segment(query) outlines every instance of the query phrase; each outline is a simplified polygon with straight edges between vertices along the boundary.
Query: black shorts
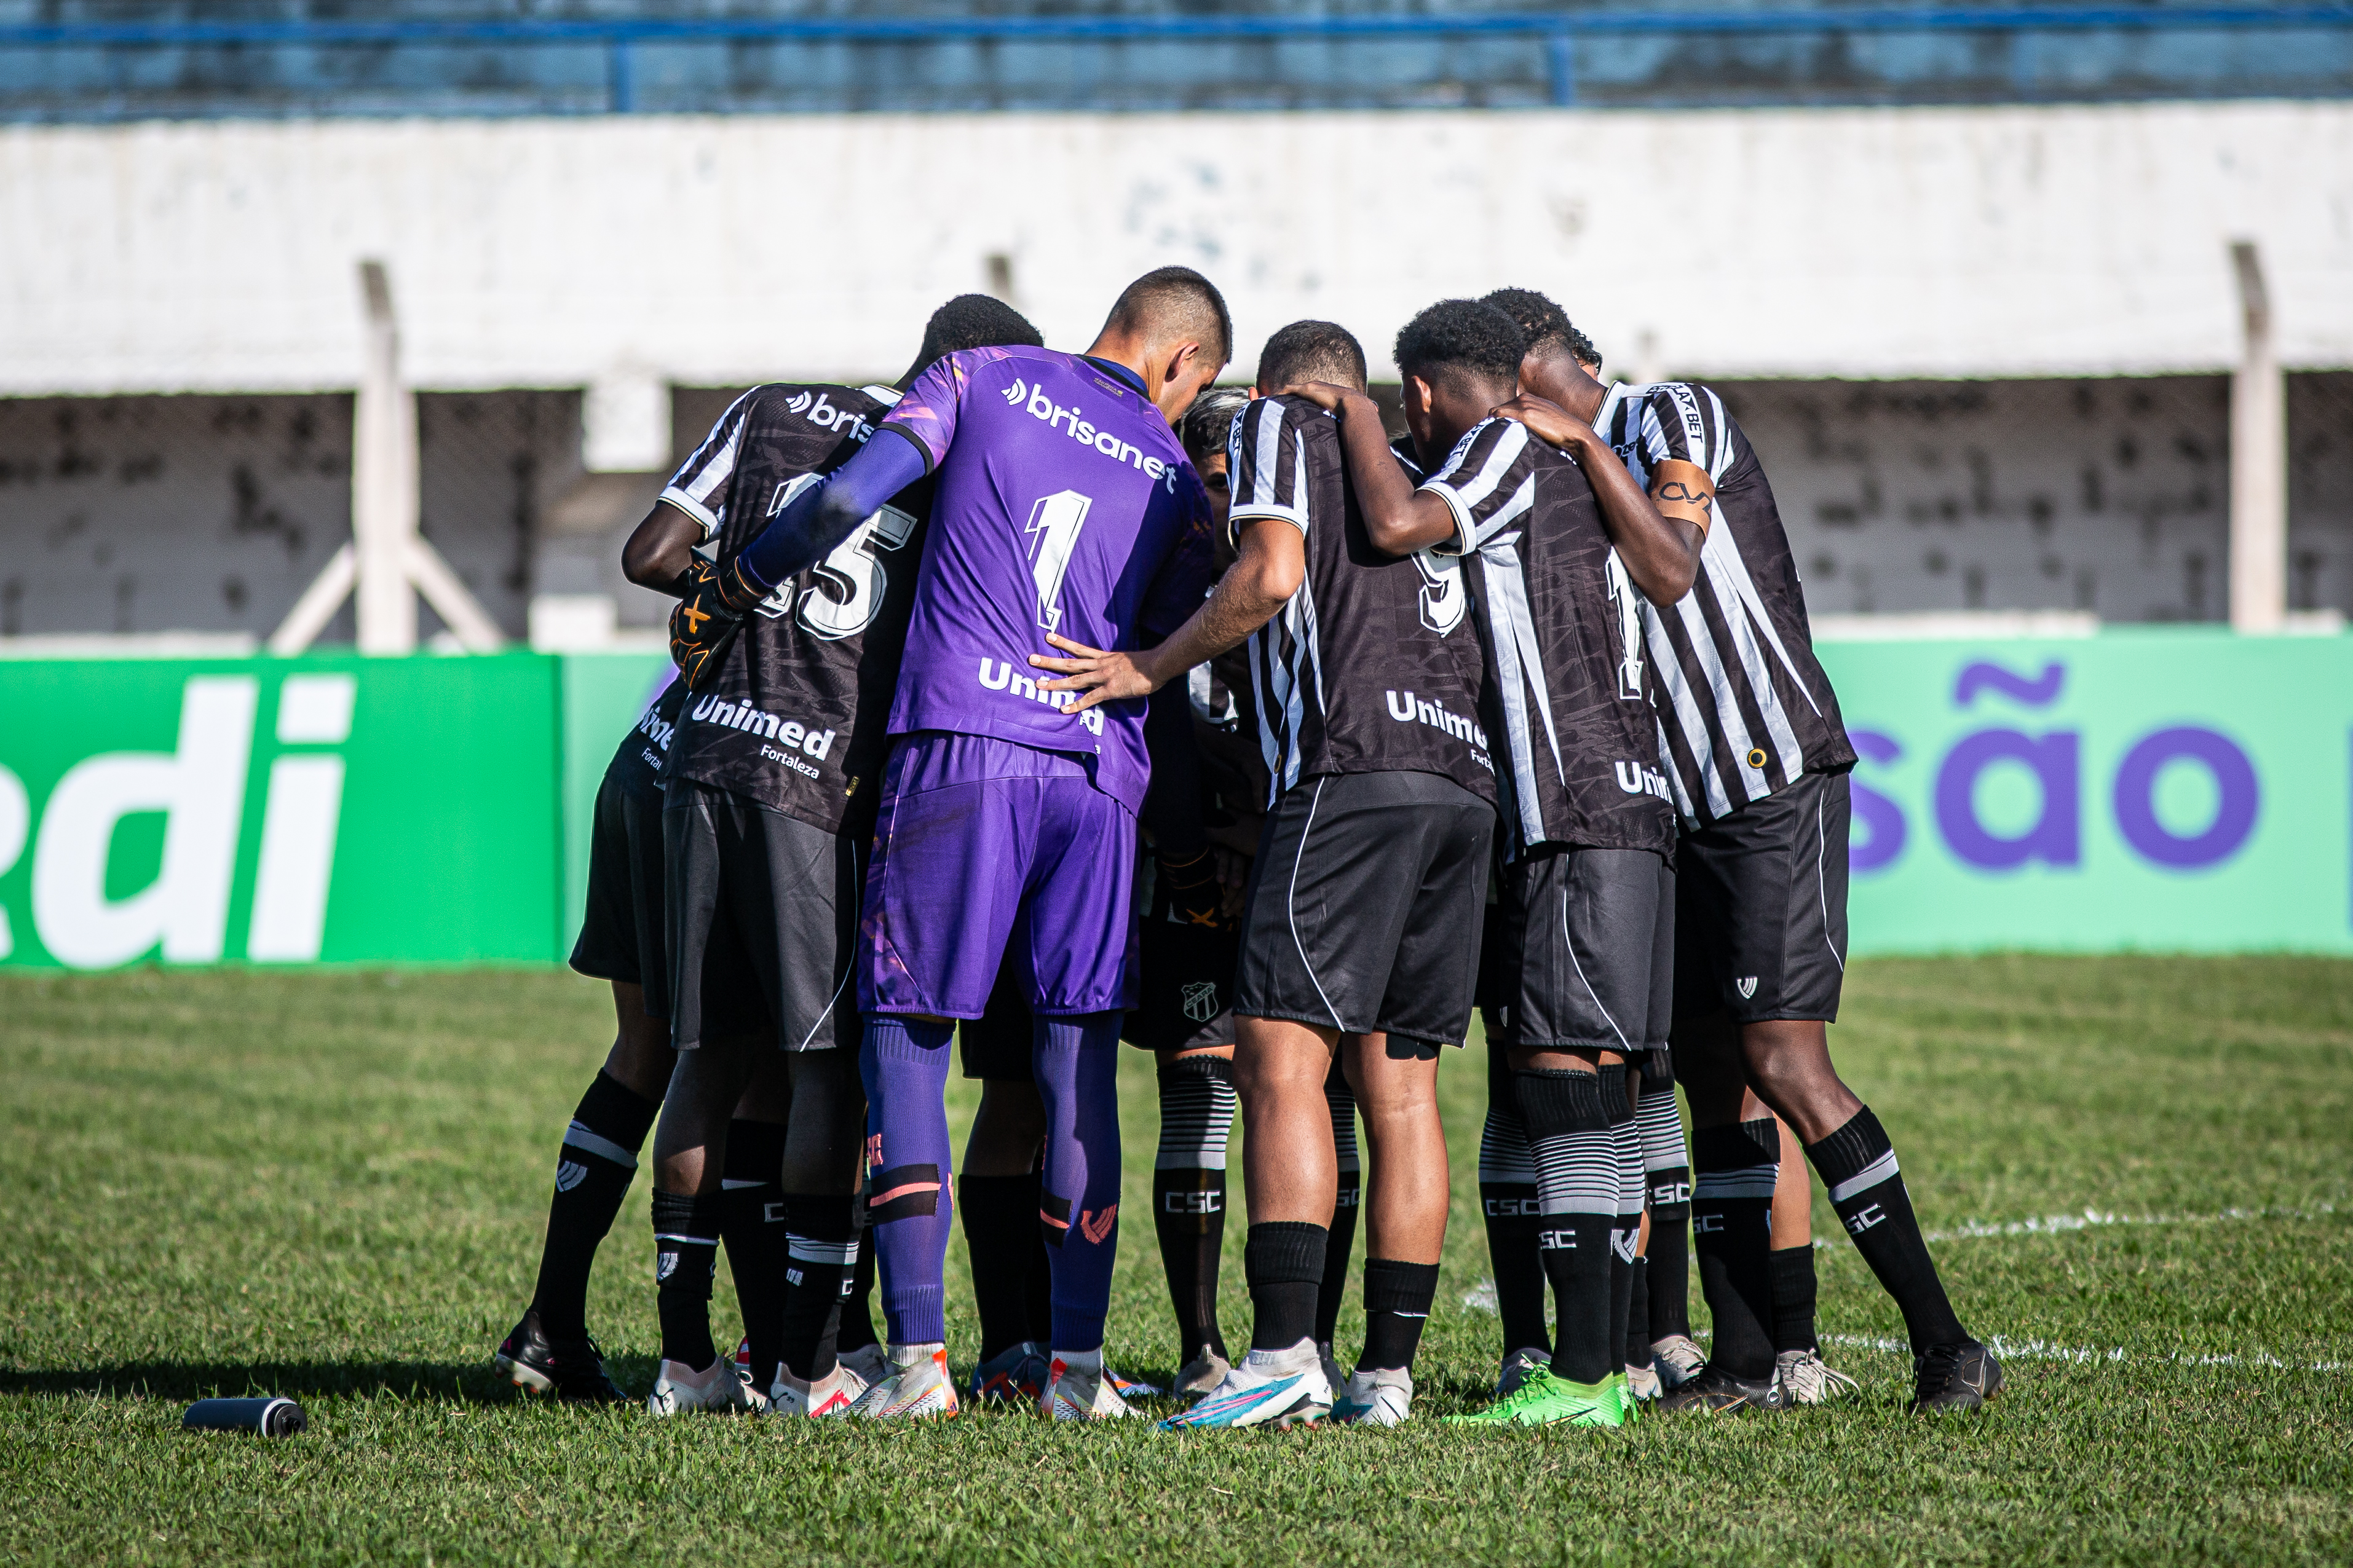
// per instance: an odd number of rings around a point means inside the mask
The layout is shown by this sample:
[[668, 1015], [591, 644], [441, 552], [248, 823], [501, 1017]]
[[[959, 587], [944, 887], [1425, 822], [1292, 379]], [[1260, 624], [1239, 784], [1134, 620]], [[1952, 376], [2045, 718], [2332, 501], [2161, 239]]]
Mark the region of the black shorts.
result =
[[965, 1079], [1033, 1082], [1033, 1018], [1024, 984], [1014, 971], [1010, 945], [980, 1018], [958, 1021], [957, 1035], [962, 1072]]
[[744, 1032], [765, 1036], [787, 1051], [858, 1047], [860, 1026], [850, 973], [864, 874], [858, 841], [693, 780], [672, 780], [667, 793], [662, 826], [667, 859], [672, 1039], [677, 1049], [697, 1048], [704, 1040]]
[[1678, 840], [1675, 1012], [1692, 1019], [1726, 1009], [1738, 1023], [1784, 1019], [1836, 1020], [1846, 951], [1850, 795], [1848, 775], [1809, 773], [1788, 786]]
[[1173, 917], [1172, 900], [1157, 884], [1151, 858], [1143, 857], [1139, 904], [1145, 912], [1138, 927], [1139, 1004], [1125, 1015], [1121, 1037], [1133, 1046], [1157, 1052], [1229, 1046], [1234, 1043], [1232, 1004], [1240, 936], [1237, 923], [1203, 926]]
[[1246, 904], [1233, 1008], [1240, 1015], [1296, 1021], [1355, 1034], [1390, 1033], [1419, 1040], [1460, 1044], [1468, 1030], [1477, 973], [1481, 929], [1496, 818], [1493, 806], [1448, 779], [1420, 772], [1324, 774], [1303, 780], [1283, 794], [1266, 822]]
[[643, 987], [648, 1015], [667, 1019], [670, 1009], [665, 951], [665, 861], [661, 820], [665, 795], [657, 784], [632, 789], [608, 771], [596, 797], [593, 814], [585, 916], [569, 964], [582, 974]]
[[1665, 1045], [1670, 1026], [1674, 973], [1675, 873], [1663, 858], [1645, 849], [1569, 849], [1505, 866], [1500, 876], [1500, 899], [1489, 908], [1481, 961], [1481, 1000], [1489, 1038], [1510, 1047], [1610, 1050], [1630, 1056]]

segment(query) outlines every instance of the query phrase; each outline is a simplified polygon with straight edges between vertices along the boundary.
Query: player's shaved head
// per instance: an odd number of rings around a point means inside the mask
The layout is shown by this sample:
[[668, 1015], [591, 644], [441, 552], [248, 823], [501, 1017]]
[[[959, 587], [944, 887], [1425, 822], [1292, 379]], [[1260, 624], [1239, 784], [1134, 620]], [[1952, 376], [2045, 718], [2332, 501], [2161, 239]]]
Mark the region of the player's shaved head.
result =
[[1491, 292], [1480, 300], [1511, 317], [1527, 340], [1527, 354], [1539, 357], [1565, 353], [1590, 370], [1599, 371], [1603, 358], [1590, 339], [1571, 322], [1562, 307], [1543, 293], [1528, 289], [1506, 287]]
[[1419, 313], [1398, 335], [1393, 354], [1401, 374], [1469, 395], [1489, 395], [1498, 404], [1513, 395], [1528, 340], [1511, 316], [1482, 301], [1458, 299], [1440, 301]]
[[1250, 402], [1249, 394], [1238, 387], [1215, 387], [1198, 395], [1178, 426], [1179, 437], [1189, 458], [1198, 466], [1208, 457], [1225, 453], [1233, 418]]
[[1364, 392], [1367, 384], [1367, 361], [1359, 341], [1345, 328], [1330, 321], [1305, 320], [1288, 324], [1273, 334], [1262, 348], [1255, 382], [1261, 393], [1318, 381]]
[[1135, 279], [1123, 291], [1104, 322], [1103, 336], [1120, 335], [1155, 344], [1199, 343], [1202, 355], [1219, 367], [1231, 359], [1233, 332], [1230, 314], [1221, 293], [1206, 277], [1189, 268], [1172, 266], [1155, 269]]
[[1018, 311], [1001, 300], [987, 294], [970, 293], [953, 298], [931, 315], [916, 360], [899, 382], [902, 387], [945, 354], [975, 348], [1015, 344], [1043, 347], [1043, 337], [1037, 328]]

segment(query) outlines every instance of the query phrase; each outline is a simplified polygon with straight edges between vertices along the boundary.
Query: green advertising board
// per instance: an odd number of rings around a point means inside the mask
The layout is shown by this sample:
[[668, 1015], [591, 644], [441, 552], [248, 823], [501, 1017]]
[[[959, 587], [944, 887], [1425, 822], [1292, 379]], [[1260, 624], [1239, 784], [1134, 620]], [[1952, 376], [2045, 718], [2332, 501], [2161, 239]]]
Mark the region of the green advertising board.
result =
[[[546, 656], [521, 652], [473, 658], [0, 661], [0, 964], [103, 969], [126, 963], [561, 962], [579, 922], [595, 789], [614, 749], [668, 673], [659, 655]], [[1985, 949], [2353, 952], [2353, 637], [2251, 638], [2189, 628], [2114, 631], [2084, 639], [1825, 644], [1820, 649], [1862, 759], [1853, 778], [1852, 950], [1860, 954]]]

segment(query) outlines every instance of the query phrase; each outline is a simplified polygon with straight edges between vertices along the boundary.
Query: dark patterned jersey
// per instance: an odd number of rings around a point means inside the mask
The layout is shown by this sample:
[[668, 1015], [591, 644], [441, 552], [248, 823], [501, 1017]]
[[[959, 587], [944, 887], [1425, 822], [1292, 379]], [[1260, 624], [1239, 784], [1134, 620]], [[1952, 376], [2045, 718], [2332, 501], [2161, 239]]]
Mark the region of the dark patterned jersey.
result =
[[1199, 760], [1205, 808], [1213, 813], [1224, 809], [1255, 816], [1264, 812], [1269, 797], [1269, 774], [1250, 694], [1250, 658], [1247, 643], [1190, 669], [1187, 678], [1194, 741]]
[[[670, 763], [674, 771], [833, 831], [860, 828], [875, 793], [928, 510], [930, 481], [924, 479], [874, 512], [826, 556], [783, 584], [744, 620], [711, 684], [694, 695], [681, 715]], [[763, 530], [796, 493], [855, 456], [899, 395], [888, 387], [777, 384], [758, 386], [737, 399], [661, 495], [699, 521], [723, 565]]]
[[1423, 772], [1439, 774], [1493, 802], [1497, 793], [1481, 705], [1485, 662], [1470, 616], [1469, 591], [1458, 560], [1426, 551], [1400, 559], [1374, 549], [1347, 476], [1335, 419], [1304, 398], [1287, 395], [1251, 402], [1236, 422], [1229, 448], [1232, 527], [1250, 519], [1280, 519], [1305, 535], [1306, 573], [1298, 593], [1248, 641], [1252, 696], [1273, 800], [1303, 778], [1329, 773]]
[[659, 793], [666, 761], [687, 689], [682, 680], [671, 679], [651, 701], [622, 740], [607, 767], [605, 777], [630, 793]]
[[1495, 709], [1506, 762], [1504, 807], [1514, 858], [1548, 847], [1647, 849], [1671, 857], [1676, 830], [1666, 781], [1656, 764], [1658, 732], [1643, 653], [1641, 595], [1629, 578], [1603, 528], [1598, 500], [1582, 468], [1514, 421], [1492, 417], [1469, 431], [1422, 489], [1441, 498], [1455, 516], [1459, 537], [1447, 547], [1466, 556], [1494, 683]]
[[1748, 441], [1712, 390], [1683, 384], [1614, 384], [1592, 424], [1646, 490], [1657, 462], [1677, 458], [1703, 468], [1715, 487], [1715, 521], [1705, 538], [1693, 591], [1672, 605], [1648, 607], [1643, 621], [1658, 684], [1661, 743], [1679, 813], [1693, 826], [1704, 825], [1783, 787], [1804, 772], [1842, 772], [1856, 763], [1834, 692], [1812, 649], [1809, 619], [1795, 563], [1765, 472]]

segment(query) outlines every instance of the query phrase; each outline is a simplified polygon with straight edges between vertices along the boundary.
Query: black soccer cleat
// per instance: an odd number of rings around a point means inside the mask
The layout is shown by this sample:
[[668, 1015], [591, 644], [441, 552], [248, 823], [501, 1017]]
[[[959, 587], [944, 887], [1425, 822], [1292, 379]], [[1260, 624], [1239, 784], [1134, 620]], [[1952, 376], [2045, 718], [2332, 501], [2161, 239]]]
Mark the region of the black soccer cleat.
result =
[[2004, 1378], [2001, 1365], [1988, 1347], [1973, 1340], [1933, 1347], [1915, 1359], [1915, 1390], [1910, 1408], [1915, 1412], [1936, 1412], [1980, 1408], [2000, 1392]]
[[1788, 1407], [1788, 1400], [1778, 1380], [1769, 1375], [1761, 1381], [1740, 1378], [1710, 1363], [1694, 1376], [1661, 1394], [1655, 1408], [1662, 1414], [1687, 1412], [1726, 1414], [1748, 1410], [1780, 1411]]
[[528, 1310], [495, 1353], [494, 1365], [520, 1389], [552, 1396], [565, 1403], [598, 1404], [628, 1403], [630, 1399], [607, 1377], [598, 1346], [588, 1337], [567, 1342], [552, 1342], [543, 1332], [535, 1309]]

